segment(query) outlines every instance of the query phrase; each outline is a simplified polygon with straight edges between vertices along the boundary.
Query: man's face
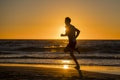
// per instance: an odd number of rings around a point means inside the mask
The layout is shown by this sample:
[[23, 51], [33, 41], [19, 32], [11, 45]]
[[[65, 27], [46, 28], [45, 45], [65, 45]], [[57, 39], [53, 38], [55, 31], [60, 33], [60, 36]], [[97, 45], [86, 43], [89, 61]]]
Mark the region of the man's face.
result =
[[65, 24], [67, 25], [71, 23], [67, 20], [65, 20]]

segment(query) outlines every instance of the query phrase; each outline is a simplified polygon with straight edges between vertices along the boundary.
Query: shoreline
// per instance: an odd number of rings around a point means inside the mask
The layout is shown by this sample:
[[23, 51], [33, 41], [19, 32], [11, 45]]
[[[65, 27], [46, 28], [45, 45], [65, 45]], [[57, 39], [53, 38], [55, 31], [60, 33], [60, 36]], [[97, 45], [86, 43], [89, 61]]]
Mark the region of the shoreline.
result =
[[[17, 79], [22, 80], [26, 79], [24, 80], [40, 80], [38, 79], [43, 80], [74, 80], [78, 79], [83, 80], [81, 79], [80, 78], [78, 72], [72, 67], [70, 67], [67, 69], [62, 66], [48, 65], [44, 65], [28, 64], [0, 64], [0, 75], [1, 73], [0, 78], [2, 80], [9, 80], [14, 79], [12, 80], [16, 79], [15, 80]], [[84, 67], [86, 66], [81, 66], [82, 72], [84, 80], [118, 80], [120, 79], [120, 75], [113, 74], [103, 73], [91, 71], [84, 70], [83, 67], [86, 68], [89, 66]], [[99, 70], [98, 71], [101, 69], [96, 66], [92, 66], [92, 67], [87, 68], [90, 69], [97, 67], [95, 68]], [[34, 79], [31, 79], [32, 78]]]
[[[120, 66], [113, 66], [99, 65], [80, 65], [81, 70], [89, 71], [94, 72], [102, 73], [109, 74], [120, 75]], [[64, 68], [64, 66], [67, 65], [67, 69], [74, 69], [74, 66], [76, 65], [62, 64], [37, 64], [39, 63], [34, 64], [28, 63], [29, 64], [23, 63], [0, 63], [0, 66], [7, 66], [11, 67], [9, 66], [18, 67], [36, 67], [49, 68], [54, 68], [52, 67], [57, 68], [65, 69]]]

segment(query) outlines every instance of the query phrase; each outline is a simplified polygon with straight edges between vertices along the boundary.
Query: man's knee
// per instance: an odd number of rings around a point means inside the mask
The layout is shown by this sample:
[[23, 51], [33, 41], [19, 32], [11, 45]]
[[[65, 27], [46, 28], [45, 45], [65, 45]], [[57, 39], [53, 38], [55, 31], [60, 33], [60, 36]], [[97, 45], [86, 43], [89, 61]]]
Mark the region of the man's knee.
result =
[[71, 53], [70, 51], [70, 56], [74, 56], [72, 51]]
[[72, 50], [68, 47], [65, 47], [64, 50], [64, 52], [70, 52]]
[[65, 53], [69, 51], [68, 50], [66, 47], [64, 50]]

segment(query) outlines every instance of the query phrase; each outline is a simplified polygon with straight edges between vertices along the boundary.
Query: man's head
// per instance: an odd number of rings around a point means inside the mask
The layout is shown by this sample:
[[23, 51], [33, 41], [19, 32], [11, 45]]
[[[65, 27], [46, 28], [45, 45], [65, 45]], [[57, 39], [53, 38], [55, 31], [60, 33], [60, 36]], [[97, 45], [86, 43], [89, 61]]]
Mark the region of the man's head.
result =
[[69, 17], [66, 17], [65, 19], [65, 23], [66, 25], [70, 24], [71, 20]]

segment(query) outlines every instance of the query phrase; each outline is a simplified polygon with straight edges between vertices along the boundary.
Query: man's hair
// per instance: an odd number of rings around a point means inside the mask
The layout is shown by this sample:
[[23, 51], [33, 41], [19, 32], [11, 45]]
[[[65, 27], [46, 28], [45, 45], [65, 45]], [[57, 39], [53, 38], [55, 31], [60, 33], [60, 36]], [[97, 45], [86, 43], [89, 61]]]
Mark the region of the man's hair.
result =
[[68, 17], [66, 17], [65, 20], [66, 21], [70, 23], [71, 21], [72, 20]]

